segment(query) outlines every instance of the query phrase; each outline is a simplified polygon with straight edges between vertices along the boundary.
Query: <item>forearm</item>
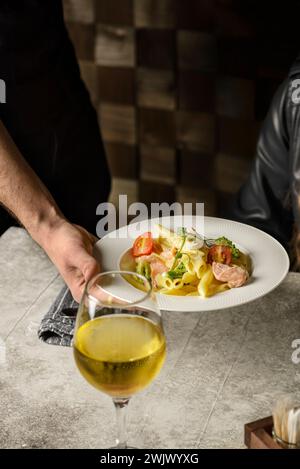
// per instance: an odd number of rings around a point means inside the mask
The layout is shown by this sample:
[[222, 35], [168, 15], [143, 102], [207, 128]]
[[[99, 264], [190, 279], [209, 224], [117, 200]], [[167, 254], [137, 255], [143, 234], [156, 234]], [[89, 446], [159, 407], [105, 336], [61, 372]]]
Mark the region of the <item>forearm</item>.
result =
[[20, 222], [37, 242], [43, 246], [47, 241], [47, 236], [49, 231], [63, 220], [63, 217], [53, 198], [45, 186], [22, 156], [3, 125], [0, 120], [0, 203], [4, 205]]
[[99, 265], [92, 255], [95, 238], [81, 227], [72, 224], [65, 219], [48, 190], [22, 156], [6, 130], [0, 120], [0, 202], [20, 221], [30, 234], [44, 249], [53, 263], [54, 263], [69, 287], [75, 299], [79, 302], [86, 282], [99, 271]]

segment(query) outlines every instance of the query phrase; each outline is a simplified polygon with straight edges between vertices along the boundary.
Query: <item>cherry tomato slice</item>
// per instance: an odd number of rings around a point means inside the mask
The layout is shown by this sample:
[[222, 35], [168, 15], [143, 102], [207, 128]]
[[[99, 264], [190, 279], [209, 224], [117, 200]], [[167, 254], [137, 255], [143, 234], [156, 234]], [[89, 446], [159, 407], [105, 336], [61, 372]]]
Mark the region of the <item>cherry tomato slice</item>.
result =
[[232, 259], [232, 251], [230, 247], [222, 245], [214, 245], [209, 249], [207, 257], [207, 263], [212, 264], [213, 261], [229, 265], [231, 263]]
[[138, 256], [148, 255], [152, 253], [154, 244], [153, 241], [151, 232], [147, 232], [137, 238], [133, 244], [132, 253], [134, 257], [140, 257]]

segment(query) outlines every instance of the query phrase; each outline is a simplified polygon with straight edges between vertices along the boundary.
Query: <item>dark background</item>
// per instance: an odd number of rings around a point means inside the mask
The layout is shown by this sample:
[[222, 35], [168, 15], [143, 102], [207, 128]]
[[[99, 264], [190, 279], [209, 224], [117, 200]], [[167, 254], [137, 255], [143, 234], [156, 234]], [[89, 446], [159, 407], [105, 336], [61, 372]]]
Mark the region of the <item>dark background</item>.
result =
[[300, 48], [299, 34], [300, 10], [299, 1], [237, 0], [64, 0], [65, 18], [79, 59], [83, 77], [90, 91], [94, 105], [97, 109], [108, 156], [114, 179], [111, 200], [116, 201], [119, 193], [128, 194], [129, 203], [139, 200], [147, 203], [156, 201], [205, 202], [206, 215], [217, 215], [222, 205], [233, 196], [247, 176], [255, 153], [255, 146], [259, 130], [275, 90], [287, 73]]

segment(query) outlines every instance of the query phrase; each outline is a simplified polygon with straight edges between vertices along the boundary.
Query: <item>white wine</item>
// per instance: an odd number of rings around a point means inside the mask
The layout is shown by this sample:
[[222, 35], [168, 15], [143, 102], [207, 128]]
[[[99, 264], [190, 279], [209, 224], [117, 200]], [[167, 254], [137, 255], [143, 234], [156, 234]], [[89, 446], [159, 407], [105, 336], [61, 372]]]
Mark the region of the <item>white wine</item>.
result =
[[74, 353], [76, 363], [81, 373], [90, 384], [113, 397], [128, 397], [146, 387], [155, 377], [159, 372], [164, 362], [166, 353], [166, 345], [164, 335], [160, 327], [145, 317], [127, 314], [115, 314], [96, 318], [83, 324], [78, 330], [74, 342]]

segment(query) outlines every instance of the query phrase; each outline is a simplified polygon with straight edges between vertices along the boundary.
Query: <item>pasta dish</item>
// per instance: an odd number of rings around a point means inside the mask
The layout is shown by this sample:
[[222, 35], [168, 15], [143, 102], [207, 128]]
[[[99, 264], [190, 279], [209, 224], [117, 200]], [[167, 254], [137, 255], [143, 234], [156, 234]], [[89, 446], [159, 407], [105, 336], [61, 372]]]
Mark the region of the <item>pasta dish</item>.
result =
[[151, 281], [154, 291], [167, 295], [208, 297], [232, 288], [240, 287], [246, 283], [251, 274], [251, 260], [249, 256], [237, 248], [229, 239], [222, 237], [215, 239], [205, 239], [192, 229], [180, 228], [176, 233], [158, 224], [158, 236], [154, 238], [151, 232], [144, 233], [135, 240], [132, 247], [123, 257], [121, 261], [121, 268], [125, 270], [130, 269], [144, 276]]

